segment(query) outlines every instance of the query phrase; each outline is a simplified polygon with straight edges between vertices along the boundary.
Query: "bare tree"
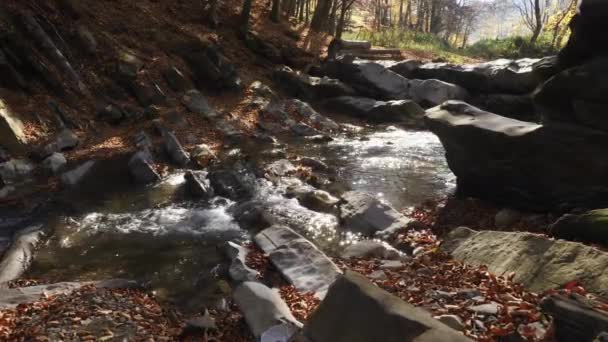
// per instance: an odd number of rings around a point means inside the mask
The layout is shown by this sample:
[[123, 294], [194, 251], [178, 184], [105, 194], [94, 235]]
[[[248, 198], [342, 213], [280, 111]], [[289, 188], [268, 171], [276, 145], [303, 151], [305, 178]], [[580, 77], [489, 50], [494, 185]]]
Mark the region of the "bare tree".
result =
[[532, 31], [532, 36], [530, 40], [532, 44], [536, 43], [540, 35], [550, 16], [549, 10], [553, 0], [513, 0], [513, 4], [518, 11], [526, 27]]

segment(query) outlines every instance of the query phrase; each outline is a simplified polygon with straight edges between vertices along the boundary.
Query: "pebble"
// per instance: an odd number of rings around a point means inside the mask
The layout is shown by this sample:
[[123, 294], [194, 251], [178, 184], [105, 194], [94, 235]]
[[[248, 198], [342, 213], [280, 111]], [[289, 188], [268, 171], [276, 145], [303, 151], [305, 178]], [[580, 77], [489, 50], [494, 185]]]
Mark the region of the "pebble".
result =
[[442, 315], [435, 318], [439, 320], [439, 321], [448, 326], [458, 331], [462, 331], [466, 328], [460, 317], [459, 317], [455, 315]]
[[498, 314], [500, 307], [501, 306], [497, 303], [493, 302], [491, 303], [473, 306], [468, 307], [467, 309], [478, 314], [487, 315], [494, 315]]

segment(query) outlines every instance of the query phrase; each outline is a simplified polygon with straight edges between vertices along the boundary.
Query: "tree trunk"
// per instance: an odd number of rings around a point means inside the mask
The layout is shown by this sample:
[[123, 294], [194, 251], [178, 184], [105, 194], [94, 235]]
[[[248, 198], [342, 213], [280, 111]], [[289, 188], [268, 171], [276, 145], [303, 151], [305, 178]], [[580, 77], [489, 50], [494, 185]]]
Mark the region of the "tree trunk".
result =
[[534, 4], [535, 26], [532, 37], [530, 42], [534, 45], [537, 41], [542, 31], [543, 27], [543, 22], [542, 18], [543, 14], [541, 10], [540, 0], [535, 0]]
[[326, 31], [327, 27], [327, 23], [331, 8], [332, 4], [332, 0], [319, 0], [315, 9], [311, 23], [310, 28], [318, 32]]
[[272, 21], [278, 23], [280, 20], [280, 14], [281, 10], [280, 9], [281, 5], [281, 1], [279, 0], [272, 0], [271, 16], [270, 14], [270, 16]]
[[249, 22], [252, 4], [252, 0], [244, 0], [243, 7], [241, 13], [241, 26], [240, 28], [242, 33], [245, 34], [249, 31]]

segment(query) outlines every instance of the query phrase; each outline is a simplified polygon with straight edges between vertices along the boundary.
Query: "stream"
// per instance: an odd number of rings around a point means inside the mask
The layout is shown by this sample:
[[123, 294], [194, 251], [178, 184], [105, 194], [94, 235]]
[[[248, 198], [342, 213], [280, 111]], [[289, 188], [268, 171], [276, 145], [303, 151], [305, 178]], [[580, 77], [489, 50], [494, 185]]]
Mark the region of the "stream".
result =
[[[187, 309], [210, 303], [222, 295], [223, 287], [216, 275], [221, 274], [223, 258], [219, 247], [226, 241], [247, 241], [254, 228], [237, 224], [233, 214], [238, 202], [217, 196], [209, 201], [193, 201], [184, 194], [183, 172], [176, 171], [157, 185], [144, 188], [131, 187], [105, 196], [102, 200], [84, 206], [76, 213], [54, 215], [48, 220], [50, 235], [39, 248], [26, 278], [40, 278], [52, 281], [68, 281], [119, 278], [137, 279], [153, 289], [158, 297], [170, 301]], [[447, 166], [442, 145], [433, 133], [421, 131], [409, 131], [394, 127], [377, 127], [341, 134], [330, 143], [318, 144], [301, 140], [287, 141], [288, 153], [316, 158], [326, 163], [331, 170], [325, 178], [332, 180], [321, 187], [335, 195], [347, 190], [358, 190], [372, 193], [390, 203], [398, 210], [404, 210], [428, 199], [443, 197], [455, 190], [455, 178]], [[254, 181], [248, 183], [249, 191], [254, 194], [252, 199], [270, 207], [302, 233], [330, 255], [349, 238], [337, 232], [337, 219], [332, 215], [313, 212], [300, 206], [296, 199], [286, 199], [283, 195], [294, 179], [273, 184], [267, 181], [252, 177]], [[261, 165], [277, 159], [256, 157]]]

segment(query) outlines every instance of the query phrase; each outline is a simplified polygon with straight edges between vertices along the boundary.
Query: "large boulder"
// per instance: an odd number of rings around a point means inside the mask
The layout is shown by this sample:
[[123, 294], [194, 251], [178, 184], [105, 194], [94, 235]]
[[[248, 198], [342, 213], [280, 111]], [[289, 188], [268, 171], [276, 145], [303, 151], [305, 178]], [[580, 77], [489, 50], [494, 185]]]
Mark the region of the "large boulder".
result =
[[444, 63], [430, 63], [422, 65], [409, 73], [410, 78], [427, 80], [428, 79], [435, 79], [458, 85], [474, 92], [487, 93], [527, 94], [531, 92], [547, 78], [551, 72], [550, 65], [555, 62], [552, 56], [545, 59], [527, 59], [513, 60], [503, 59], [479, 64], [463, 65], [456, 65]]
[[74, 187], [84, 180], [85, 176], [86, 178], [92, 170], [96, 163], [95, 161], [91, 160], [83, 163], [77, 167], [69, 171], [64, 172], [61, 176], [61, 180], [63, 184], [69, 187]]
[[143, 150], [135, 153], [130, 159], [128, 163], [129, 171], [131, 175], [136, 182], [140, 184], [148, 184], [153, 183], [162, 179], [155, 169], [153, 163], [153, 159], [149, 151]]
[[608, 274], [604, 271], [608, 261], [608, 253], [603, 252], [598, 249], [578, 243], [547, 238], [536, 234], [513, 232], [483, 231], [477, 232], [467, 228], [461, 227], [450, 232], [442, 244], [442, 250], [450, 254], [456, 259], [469, 264], [478, 265], [487, 265], [490, 272], [497, 274], [515, 273], [515, 281], [521, 283], [529, 290], [539, 292], [560, 287], [574, 280], [579, 281], [588, 291], [604, 295], [608, 294]]
[[335, 131], [339, 130], [340, 126], [334, 121], [322, 115], [312, 108], [308, 103], [295, 99], [291, 100], [285, 101], [285, 108], [292, 110], [296, 114], [304, 118], [314, 126], [324, 131]]
[[403, 301], [376, 286], [364, 277], [351, 271], [347, 271], [344, 276], [339, 277], [331, 287], [325, 299], [309, 319], [304, 328], [304, 335], [312, 342], [367, 342], [376, 341], [391, 342], [424, 341], [433, 342], [440, 341], [444, 342], [469, 341], [469, 339], [435, 319], [427, 312]]
[[608, 108], [608, 100], [606, 96], [608, 89], [608, 58], [597, 58], [585, 64], [565, 70], [549, 79], [535, 94], [534, 99], [541, 113], [543, 121], [547, 122], [551, 121], [568, 122], [608, 131], [608, 116], [606, 112]]
[[604, 245], [608, 245], [608, 209], [596, 209], [579, 215], [573, 214], [567, 214], [562, 217], [550, 227], [550, 231], [555, 237], [570, 240], [576, 240], [591, 243], [598, 243]]
[[424, 110], [416, 102], [409, 100], [378, 101], [373, 99], [361, 97], [341, 96], [342, 97], [331, 98], [324, 102], [324, 105], [331, 109], [353, 116], [365, 119], [373, 122], [386, 123], [402, 122], [410, 125], [419, 127], [423, 125]]
[[410, 96], [414, 101], [432, 106], [438, 105], [448, 100], [466, 100], [469, 96], [467, 90], [460, 86], [435, 79], [422, 80], [414, 79], [410, 81]]
[[372, 236], [379, 232], [389, 233], [404, 228], [409, 224], [410, 220], [389, 205], [380, 201], [375, 197], [369, 194], [355, 191], [351, 191], [343, 194], [341, 198], [342, 202], [340, 206], [340, 218], [345, 229], [366, 236]]
[[559, 53], [559, 61], [561, 66], [565, 68], [578, 65], [593, 57], [600, 56], [608, 56], [608, 37], [605, 35], [598, 35], [597, 32], [604, 32], [607, 26], [606, 19], [608, 16], [608, 3], [601, 0], [583, 0], [577, 13], [570, 23], [571, 34], [568, 43]]
[[302, 98], [306, 100], [311, 100], [337, 96], [354, 95], [356, 90], [336, 79], [332, 79], [327, 77], [314, 77], [293, 70], [286, 66], [277, 68], [272, 75], [281, 88], [285, 89], [294, 96]]
[[331, 61], [323, 65], [321, 72], [330, 77], [338, 79], [350, 85], [363, 95], [372, 98], [386, 100], [397, 100], [409, 98], [409, 80], [386, 68], [380, 64], [371, 62], [366, 62], [348, 63], [345, 61]]
[[25, 144], [28, 142], [25, 134], [23, 125], [20, 119], [13, 113], [9, 109], [1, 99], [0, 102], [0, 145], [15, 153], [23, 152]]
[[528, 95], [496, 94], [483, 94], [472, 98], [470, 103], [487, 111], [518, 120], [533, 122], [538, 122], [540, 118], [535, 108], [532, 96]]
[[299, 234], [287, 227], [281, 226], [274, 226], [260, 232], [254, 239], [256, 243], [269, 257], [271, 261], [290, 283], [303, 293], [314, 293], [315, 297], [323, 299], [329, 287], [342, 271], [322, 252], [309, 241]]
[[218, 46], [209, 42], [202, 42], [197, 41], [178, 48], [181, 55], [191, 68], [195, 82], [201, 86], [206, 86], [215, 89], [240, 89], [242, 86], [241, 81], [234, 66], [229, 59], [222, 54]]
[[449, 166], [457, 177], [458, 189], [461, 193], [508, 204], [512, 207], [544, 210], [557, 208], [580, 207], [598, 208], [608, 205], [608, 182], [605, 176], [608, 171], [608, 164], [602, 157], [608, 147], [608, 134], [583, 127], [563, 124], [541, 125], [511, 119], [487, 112], [462, 102], [450, 101], [440, 106], [428, 110], [425, 119], [428, 128], [439, 137], [445, 149]]

